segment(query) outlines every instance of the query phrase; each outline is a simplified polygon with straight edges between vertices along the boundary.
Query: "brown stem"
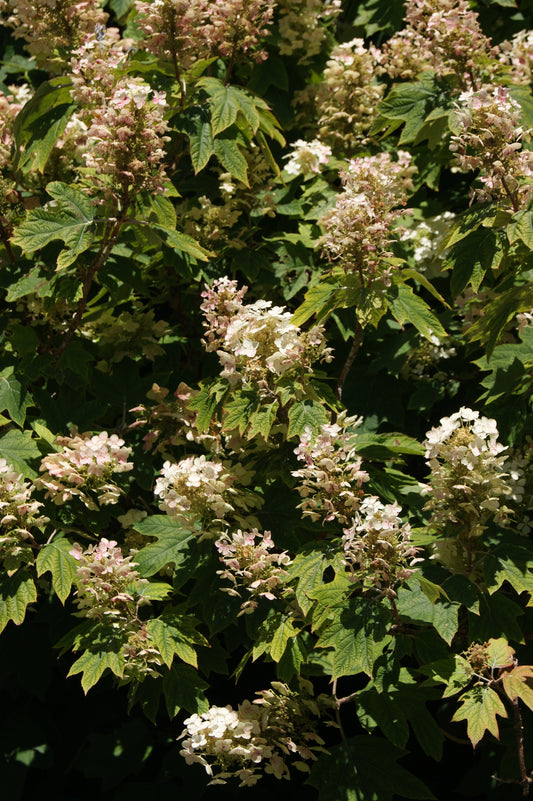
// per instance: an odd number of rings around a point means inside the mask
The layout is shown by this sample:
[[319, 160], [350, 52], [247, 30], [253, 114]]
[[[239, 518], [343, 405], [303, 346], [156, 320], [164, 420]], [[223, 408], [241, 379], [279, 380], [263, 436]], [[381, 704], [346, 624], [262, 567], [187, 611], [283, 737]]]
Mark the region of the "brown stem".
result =
[[337, 386], [337, 395], [340, 401], [342, 398], [342, 393], [345, 381], [356, 357], [361, 344], [362, 342], [363, 328], [355, 315], [355, 328], [352, 346], [341, 372]]
[[10, 243], [8, 234], [3, 224], [0, 221], [0, 237], [4, 243], [6, 250], [9, 258], [12, 263], [16, 261], [16, 259]]
[[57, 349], [55, 355], [56, 363], [71, 341], [75, 333], [79, 326], [86, 308], [93, 281], [100, 268], [103, 266], [110, 254], [115, 244], [120, 230], [127, 216], [127, 204], [125, 204], [121, 215], [114, 223], [108, 236], [104, 235], [100, 248], [95, 260], [83, 278], [83, 290], [82, 295], [68, 329], [61, 343]]
[[513, 711], [513, 720], [515, 736], [517, 747], [519, 765], [521, 778], [520, 783], [522, 787], [522, 795], [525, 797], [529, 795], [530, 785], [532, 780], [528, 775], [525, 759], [524, 748], [524, 738], [523, 723], [518, 698], [511, 699], [511, 703]]
[[517, 212], [520, 207], [517, 199], [514, 193], [511, 192], [504, 177], [502, 177], [501, 180], [503, 186], [511, 202], [514, 211]]

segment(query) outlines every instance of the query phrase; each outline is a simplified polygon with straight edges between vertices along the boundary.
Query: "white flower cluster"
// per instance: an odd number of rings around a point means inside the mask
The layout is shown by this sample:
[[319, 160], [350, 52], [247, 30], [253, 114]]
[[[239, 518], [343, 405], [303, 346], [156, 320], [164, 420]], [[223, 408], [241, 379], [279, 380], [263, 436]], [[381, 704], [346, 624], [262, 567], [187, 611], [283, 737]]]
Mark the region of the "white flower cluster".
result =
[[285, 166], [285, 172], [290, 175], [295, 176], [300, 175], [306, 178], [320, 173], [321, 165], [326, 165], [331, 155], [331, 147], [322, 143], [317, 139], [309, 142], [299, 139], [292, 144], [293, 149], [292, 152], [283, 157], [289, 160]]
[[165, 462], [161, 471], [161, 475], [156, 481], [154, 492], [160, 499], [159, 508], [170, 516], [177, 519], [185, 525], [193, 527], [195, 523], [201, 523], [203, 527], [202, 536], [218, 534], [221, 523], [229, 516], [238, 520], [242, 511], [245, 515], [260, 504], [260, 499], [252, 493], [246, 491], [235, 484], [241, 485], [249, 483], [250, 476], [241, 465], [230, 465], [213, 459], [209, 460], [203, 455], [186, 458], [177, 463]]
[[512, 497], [519, 479], [518, 474], [511, 476], [506, 465], [507, 457], [503, 452], [508, 449], [498, 442], [498, 432], [495, 420], [480, 416], [478, 411], [463, 407], [458, 412], [442, 419], [439, 425], [427, 432], [424, 444], [430, 471], [430, 497], [425, 508], [433, 512], [432, 523], [444, 532], [448, 528], [469, 538], [478, 537], [482, 534], [490, 517], [502, 526], [508, 521], [510, 510], [504, 502]]
[[362, 484], [368, 480], [368, 475], [361, 467], [362, 461], [351, 444], [350, 440], [354, 429], [361, 424], [362, 418], [346, 417], [346, 411], [337, 416], [337, 422], [323, 426], [320, 434], [314, 435], [310, 428], [306, 429], [295, 452], [299, 460], [305, 462], [305, 467], [292, 471], [292, 475], [302, 480], [297, 489], [303, 500], [299, 506], [303, 513], [315, 521], [329, 522], [336, 519], [342, 524], [348, 525], [355, 511], [359, 508], [363, 494]]
[[[115, 434], [109, 435], [106, 431], [94, 436], [89, 433], [78, 434], [74, 431], [73, 436], [57, 437], [55, 443], [63, 448], [60, 452], [50, 454], [42, 459], [40, 470], [45, 472], [35, 481], [36, 487], [47, 490], [46, 497], [51, 498], [55, 504], [61, 505], [77, 496], [85, 506], [92, 510], [97, 510], [99, 506], [116, 503], [122, 491], [112, 480], [113, 474], [126, 472], [133, 468], [133, 463], [128, 461], [132, 449], [124, 446], [124, 441]], [[98, 506], [93, 499], [93, 493], [97, 496]]]
[[322, 45], [327, 38], [327, 25], [335, 20], [342, 10], [341, 0], [278, 0], [278, 7], [280, 12], [279, 27], [279, 33], [281, 41], [280, 50], [281, 55], [299, 55], [298, 64], [306, 64], [320, 52]]
[[179, 739], [184, 738], [180, 753], [188, 764], [198, 763], [203, 765], [208, 775], [214, 777], [209, 784], [224, 784], [228, 778], [235, 777], [240, 780], [240, 786], [254, 786], [261, 777], [261, 772], [274, 775], [278, 779], [290, 779], [289, 758], [297, 758], [291, 765], [300, 771], [309, 771], [308, 761], [316, 759], [315, 752], [324, 752], [323, 741], [316, 733], [316, 719], [331, 702], [324, 696], [313, 697], [311, 684], [301, 679], [302, 693], [296, 693], [280, 682], [272, 682], [273, 689], [257, 693], [260, 697], [252, 703], [246, 700], [235, 711], [231, 706], [211, 708], [201, 715], [195, 714], [184, 721], [186, 727]]
[[[309, 369], [312, 363], [319, 360], [332, 361], [331, 349], [326, 347], [322, 326], [315, 326], [307, 332], [301, 332], [299, 328], [291, 323], [291, 313], [285, 311], [283, 307], [272, 306], [270, 301], [260, 300], [244, 306], [242, 299], [245, 289], [237, 290], [236, 282], [221, 278], [203, 293], [204, 301], [201, 307], [205, 317], [207, 350], [216, 350], [223, 368], [221, 375], [234, 384], [266, 381], [270, 375], [281, 376], [292, 368]], [[221, 316], [217, 319], [217, 312], [220, 308]]]
[[363, 500], [359, 509], [354, 515], [352, 526], [344, 530], [344, 535], [342, 541], [345, 554], [344, 563], [351, 572], [353, 580], [362, 583], [364, 588], [385, 589], [392, 589], [395, 584], [406, 580], [415, 572], [414, 565], [423, 559], [417, 557], [418, 549], [412, 545], [409, 524], [403, 524], [400, 517], [401, 507], [395, 502], [391, 504], [384, 504], [375, 496], [367, 496]]
[[423, 272], [429, 277], [435, 277], [440, 274], [442, 262], [446, 255], [446, 251], [438, 253], [441, 242], [456, 216], [453, 212], [447, 211], [433, 217], [419, 221], [413, 221], [412, 225], [401, 233], [401, 241], [408, 243], [408, 248], [412, 248], [416, 269]]
[[259, 597], [274, 601], [278, 596], [288, 575], [285, 569], [293, 562], [286, 552], [279, 553], [271, 552], [274, 546], [270, 531], [265, 531], [262, 535], [255, 529], [249, 532], [238, 531], [230, 536], [226, 535], [216, 541], [215, 545], [220, 555], [220, 560], [227, 568], [216, 572], [220, 577], [231, 582], [231, 587], [221, 589], [233, 596], [242, 597], [240, 590], [246, 590], [249, 595], [242, 604], [239, 615], [252, 613], [257, 607]]

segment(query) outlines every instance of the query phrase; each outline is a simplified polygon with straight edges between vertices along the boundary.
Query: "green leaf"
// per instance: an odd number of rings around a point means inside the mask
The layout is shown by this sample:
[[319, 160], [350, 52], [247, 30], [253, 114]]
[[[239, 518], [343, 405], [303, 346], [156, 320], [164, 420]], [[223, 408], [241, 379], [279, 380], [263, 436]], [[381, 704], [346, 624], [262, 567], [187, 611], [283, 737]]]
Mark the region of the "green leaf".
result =
[[15, 470], [26, 478], [36, 479], [37, 474], [33, 469], [28, 466], [27, 461], [37, 458], [41, 455], [35, 440], [33, 440], [31, 432], [27, 431], [10, 430], [0, 438], [0, 456], [6, 459], [7, 463], [12, 465]]
[[73, 583], [75, 579], [78, 563], [70, 553], [72, 545], [67, 539], [54, 539], [43, 548], [39, 553], [36, 561], [37, 573], [39, 577], [45, 572], [50, 571], [52, 575], [52, 583], [54, 590], [63, 605], [70, 592]]
[[392, 432], [393, 433], [379, 434], [367, 432], [356, 434], [355, 443], [357, 453], [369, 459], [381, 461], [387, 461], [399, 454], [424, 456], [425, 448], [421, 444], [414, 439], [404, 434]]
[[461, 691], [471, 682], [473, 671], [466, 659], [459, 655], [452, 655], [423, 666], [419, 670], [426, 675], [430, 677], [431, 682], [442, 683], [446, 685], [446, 687], [442, 697], [444, 698], [452, 696]]
[[508, 697], [512, 700], [519, 699], [533, 711], [533, 689], [532, 685], [533, 675], [533, 668], [527, 665], [513, 667], [513, 670], [504, 673], [502, 679], [502, 685]]
[[239, 114], [244, 118], [250, 127], [252, 135], [256, 133], [260, 123], [258, 107], [267, 109], [265, 103], [258, 98], [251, 97], [245, 90], [229, 85], [224, 84], [215, 78], [206, 77], [199, 80], [197, 85], [207, 91], [211, 99], [211, 112], [213, 137], [225, 130], [235, 123]]
[[[405, 123], [405, 127], [400, 137], [399, 145], [415, 141], [424, 125], [425, 120], [434, 109], [438, 101], [439, 86], [436, 77], [433, 73], [426, 73], [418, 83], [406, 83], [396, 84], [378, 107], [378, 116], [370, 133], [377, 133], [386, 126], [390, 132]], [[447, 111], [443, 108], [442, 113], [447, 115]]]
[[298, 602], [305, 615], [314, 603], [311, 599], [311, 593], [324, 585], [323, 576], [325, 570], [329, 563], [325, 553], [325, 549], [319, 549], [308, 552], [301, 552], [296, 555], [288, 571], [291, 579], [297, 578], [298, 581], [295, 592]]
[[222, 134], [214, 139], [213, 144], [214, 152], [220, 162], [227, 171], [235, 178], [244, 184], [249, 187], [247, 171], [247, 162], [236, 142], [233, 136]]
[[528, 592], [533, 592], [533, 561], [530, 550], [526, 548], [506, 547], [499, 554], [498, 550], [486, 556], [483, 563], [483, 570], [488, 590], [491, 594], [497, 591], [506, 580], [517, 593]]
[[156, 537], [158, 541], [150, 544], [139, 550], [135, 556], [135, 561], [142, 576], [149, 577], [156, 573], [169, 563], [174, 563], [177, 568], [186, 559], [189, 543], [195, 540], [195, 535], [188, 529], [183, 528], [180, 524], [168, 516], [164, 515], [152, 515], [135, 524], [134, 529], [144, 536]]
[[200, 116], [197, 121], [196, 129], [188, 134], [190, 142], [190, 152], [194, 171], [196, 175], [205, 167], [214, 153], [214, 145], [211, 121], [202, 119]]
[[314, 763], [307, 783], [318, 789], [318, 801], [393, 801], [393, 799], [427, 799], [435, 801], [435, 797], [423, 783], [397, 762], [406, 753], [383, 738], [372, 735], [361, 735], [347, 739], [343, 744], [332, 747]]
[[329, 419], [328, 413], [322, 405], [313, 401], [300, 401], [295, 403], [289, 410], [289, 426], [287, 436], [289, 439], [296, 436], [302, 436], [305, 432], [306, 428], [310, 428], [313, 433], [317, 433], [328, 423]]
[[269, 650], [270, 655], [275, 662], [279, 662], [285, 652], [288, 642], [291, 638], [296, 637], [300, 630], [295, 629], [292, 621], [290, 617], [284, 617], [274, 633], [270, 641]]
[[417, 295], [415, 295], [412, 289], [404, 284], [400, 284], [396, 289], [396, 296], [392, 295], [390, 307], [394, 317], [402, 326], [407, 322], [413, 324], [423, 336], [431, 341], [431, 337], [436, 335], [440, 338], [446, 338], [447, 334], [438, 319], [433, 313], [427, 303]]
[[39, 297], [46, 297], [51, 295], [52, 291], [49, 280], [41, 274], [41, 267], [33, 267], [30, 271], [17, 281], [10, 285], [7, 291], [6, 301], [13, 302], [24, 296], [35, 293]]
[[471, 233], [454, 246], [452, 251], [443, 263], [442, 269], [453, 269], [451, 281], [451, 292], [454, 297], [462, 293], [467, 286], [471, 285], [475, 293], [478, 290], [488, 269], [496, 270], [501, 263], [505, 252], [504, 245], [498, 233], [491, 229], [481, 227]]
[[24, 106], [15, 119], [13, 130], [17, 151], [15, 159], [15, 167], [25, 173], [37, 171], [43, 173], [49, 157], [57, 140], [63, 133], [70, 117], [76, 109], [70, 94], [71, 83], [66, 78], [55, 78], [40, 85], [33, 96]]
[[485, 307], [483, 316], [466, 331], [465, 336], [470, 342], [479, 341], [486, 347], [487, 357], [490, 357], [499, 338], [509, 322], [518, 312], [529, 311], [533, 305], [533, 287], [529, 285], [513, 287], [499, 293], [495, 299], [488, 303]]
[[458, 605], [453, 604], [438, 600], [433, 603], [427, 596], [418, 582], [412, 578], [409, 582], [398, 590], [397, 608], [401, 616], [416, 622], [430, 623], [445, 641], [450, 645], [458, 627]]
[[293, 315], [291, 323], [299, 327], [305, 323], [309, 318], [316, 314], [318, 318], [323, 316], [324, 309], [332, 310], [335, 306], [334, 298], [339, 287], [337, 283], [330, 283], [324, 282], [312, 287], [307, 291], [303, 302], [296, 310]]
[[202, 433], [208, 430], [218, 405], [227, 392], [228, 388], [228, 384], [220, 381], [208, 382], [201, 385], [198, 394], [190, 401], [189, 406], [190, 409], [198, 412], [195, 422], [196, 428]]
[[177, 231], [173, 229], [169, 229], [158, 224], [153, 224], [151, 228], [159, 233], [167, 245], [179, 253], [185, 253], [197, 260], [206, 262], [211, 254], [206, 250], [193, 238], [183, 233]]
[[9, 621], [13, 621], [16, 625], [20, 625], [24, 620], [28, 604], [35, 602], [37, 599], [37, 593], [34, 580], [26, 569], [22, 568], [11, 576], [4, 575], [0, 576], [0, 633], [2, 632]]
[[14, 368], [10, 366], [0, 372], [0, 411], [7, 410], [10, 417], [16, 424], [22, 427], [25, 421], [27, 408], [33, 406], [34, 402], [32, 398], [13, 373]]
[[159, 618], [150, 620], [147, 625], [147, 630], [159, 651], [165, 663], [170, 669], [175, 654], [186, 663], [191, 665], [197, 668], [197, 658], [196, 653], [193, 647], [183, 639], [179, 630], [162, 619]]
[[524, 210], [518, 212], [513, 216], [511, 221], [507, 228], [507, 233], [510, 245], [520, 240], [531, 250], [533, 250], [533, 212]]
[[461, 705], [451, 720], [456, 721], [467, 720], [467, 734], [474, 747], [479, 743], [487, 730], [499, 740], [499, 731], [496, 716], [507, 717], [507, 712], [502, 701], [496, 692], [489, 685], [476, 685], [460, 697]]
[[[136, 598], [151, 600], [165, 600], [173, 591], [173, 586], [165, 582], [151, 582], [147, 584], [143, 584], [135, 587], [135, 592]], [[131, 564], [136, 564], [136, 561]]]
[[474, 231], [478, 229], [481, 224], [494, 214], [494, 210], [491, 204], [476, 204], [468, 209], [459, 216], [456, 221], [450, 228], [447, 234], [443, 238], [439, 247], [440, 253], [468, 236]]
[[223, 431], [231, 431], [237, 429], [242, 437], [249, 424], [251, 417], [260, 407], [260, 400], [257, 393], [254, 389], [244, 389], [233, 392], [229, 397], [229, 399], [224, 406]]
[[97, 683], [105, 671], [108, 669], [117, 677], [122, 678], [124, 670], [124, 660], [121, 653], [108, 650], [86, 650], [82, 655], [72, 666], [67, 677], [82, 673], [81, 685], [85, 694]]
[[90, 229], [94, 220], [94, 209], [89, 198], [74, 187], [56, 181], [48, 184], [47, 190], [57, 203], [53, 209], [38, 208], [29, 211], [26, 220], [16, 229], [12, 241], [26, 252], [31, 253], [44, 247], [55, 240], [63, 240], [68, 250], [62, 252], [58, 261], [58, 270], [72, 264], [79, 255], [91, 246], [93, 235]]
[[209, 704], [203, 692], [209, 685], [198, 674], [191, 666], [179, 663], [173, 663], [172, 667], [164, 678], [163, 683], [163, 689], [167, 710], [170, 718], [175, 717], [182, 707], [190, 713], [200, 714], [208, 710]]
[[377, 601], [358, 598], [347, 602], [334, 621], [328, 627], [318, 640], [316, 648], [333, 648], [333, 663], [332, 676], [333, 680], [343, 676], [356, 675], [362, 671], [372, 677], [374, 663], [384, 650], [393, 637], [388, 632], [391, 616], [390, 611]]
[[251, 415], [249, 422], [250, 424], [246, 434], [247, 439], [251, 439], [259, 433], [267, 441], [271, 429], [276, 417], [279, 406], [279, 401], [273, 401], [272, 403], [264, 404]]

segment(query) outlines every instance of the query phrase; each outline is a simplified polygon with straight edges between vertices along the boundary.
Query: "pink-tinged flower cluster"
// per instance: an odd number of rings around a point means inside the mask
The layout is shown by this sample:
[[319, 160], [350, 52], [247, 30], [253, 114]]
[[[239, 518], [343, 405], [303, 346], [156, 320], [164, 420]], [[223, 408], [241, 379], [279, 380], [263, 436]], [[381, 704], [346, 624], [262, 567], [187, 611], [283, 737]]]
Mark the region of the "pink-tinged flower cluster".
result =
[[11, 165], [13, 157], [13, 127], [15, 119], [25, 104], [32, 97], [32, 91], [26, 83], [19, 86], [8, 86], [9, 94], [0, 93], [0, 169]]
[[115, 541], [102, 538], [97, 545], [91, 545], [84, 551], [78, 543], [73, 546], [70, 553], [78, 563], [76, 571], [76, 602], [79, 614], [84, 617], [102, 619], [106, 617], [130, 617], [135, 614], [139, 599], [135, 599], [140, 588], [148, 583], [148, 579], [142, 579], [134, 568], [131, 556], [124, 557], [120, 548]]
[[272, 306], [271, 302], [262, 300], [246, 305], [241, 302], [246, 289], [238, 290], [236, 282], [220, 279], [203, 293], [204, 301], [201, 307], [205, 317], [206, 345], [208, 351], [216, 350], [222, 367], [221, 375], [233, 383], [257, 383], [261, 388], [270, 377], [283, 375], [293, 368], [300, 370], [309, 370], [312, 363], [319, 360], [332, 361], [331, 349], [326, 346], [322, 326], [316, 326], [304, 333], [291, 322], [292, 315], [282, 307]]
[[208, 57], [212, 52], [207, 29], [210, 2], [206, 0], [154, 0], [150, 2], [135, 2], [137, 12], [136, 23], [144, 34], [142, 45], [148, 51], [160, 57], [174, 60], [178, 73], [190, 68], [197, 60]]
[[92, 110], [96, 108], [104, 108], [112, 95], [118, 79], [120, 75], [119, 70], [124, 66], [127, 54], [132, 45], [132, 39], [122, 39], [118, 28], [100, 26], [97, 30], [86, 35], [81, 42], [78, 48], [73, 51], [70, 61], [70, 72], [72, 79], [72, 97], [79, 105], [78, 113], [83, 121], [90, 124], [92, 117]]
[[323, 426], [320, 434], [314, 435], [308, 427], [294, 452], [300, 461], [305, 462], [305, 467], [291, 473], [300, 480], [297, 490], [303, 499], [299, 507], [305, 515], [316, 521], [329, 522], [337, 519], [341, 524], [348, 525], [355, 512], [360, 506], [364, 492], [362, 486], [369, 478], [367, 473], [361, 468], [362, 462], [351, 442], [354, 429], [361, 424], [362, 418], [346, 417], [346, 413], [342, 412], [335, 423]]
[[316, 753], [325, 752], [322, 738], [316, 733], [317, 719], [333, 705], [330, 699], [323, 695], [313, 697], [311, 684], [301, 678], [301, 692], [294, 692], [281, 682], [271, 682], [272, 689], [256, 693], [259, 697], [251, 704], [247, 699], [235, 711], [229, 704], [225, 707], [212, 707], [202, 715], [195, 714], [184, 721], [185, 728], [179, 739], [183, 739], [181, 754], [188, 764], [200, 763], [212, 779], [208, 784], [224, 784], [230, 778], [237, 778], [241, 786], [254, 786], [264, 773], [280, 779], [290, 779], [290, 766], [305, 772], [309, 771], [308, 762], [317, 759]]
[[300, 175], [304, 177], [310, 177], [320, 173], [321, 166], [327, 164], [331, 155], [331, 148], [316, 139], [309, 142], [302, 140], [295, 141], [292, 146], [292, 152], [283, 157], [289, 160], [285, 166], [285, 172], [290, 175]]
[[86, 134], [87, 150], [84, 156], [87, 169], [86, 176], [94, 184], [106, 188], [123, 203], [132, 202], [138, 192], [143, 191], [162, 192], [166, 177], [163, 162], [165, 155], [163, 144], [169, 139], [164, 135], [168, 128], [164, 115], [166, 104], [164, 92], [154, 92], [149, 85], [139, 79], [129, 77], [118, 80], [104, 106], [93, 110], [91, 122]]
[[216, 571], [220, 577], [230, 582], [231, 586], [220, 588], [232, 596], [242, 597], [243, 591], [247, 598], [241, 605], [239, 615], [252, 613], [257, 607], [258, 599], [262, 597], [272, 601], [279, 597], [288, 574], [286, 568], [293, 562], [286, 552], [273, 552], [274, 544], [270, 532], [259, 533], [256, 528], [249, 532], [239, 530], [231, 535], [227, 534], [217, 540], [215, 544], [220, 556], [220, 560], [225, 566], [225, 570]]
[[461, 170], [479, 170], [479, 180], [483, 186], [471, 189], [471, 198], [481, 202], [493, 201], [511, 206], [514, 211], [527, 207], [533, 191], [533, 152], [523, 149], [523, 142], [530, 134], [520, 125], [521, 111], [520, 106], [509, 94], [509, 90], [504, 86], [488, 87], [478, 90], [461, 93], [455, 114], [454, 131], [449, 149], [455, 154], [456, 163]]
[[412, 545], [409, 524], [403, 523], [400, 516], [401, 508], [396, 502], [392, 504], [384, 504], [375, 496], [368, 496], [363, 499], [359, 509], [355, 512], [352, 525], [344, 530], [342, 541], [344, 552], [344, 563], [350, 571], [352, 580], [361, 584], [364, 589], [393, 590], [394, 586], [408, 579], [417, 569], [413, 566], [422, 559], [416, 556], [419, 550]]
[[165, 453], [169, 446], [183, 445], [188, 442], [196, 442], [207, 447], [214, 442], [214, 438], [211, 434], [199, 432], [195, 425], [197, 413], [189, 408], [189, 401], [198, 394], [198, 390], [193, 390], [182, 381], [171, 396], [168, 389], [154, 383], [146, 397], [155, 402], [150, 406], [142, 404], [129, 410], [136, 413], [138, 420], [130, 427], [147, 426], [149, 430], [144, 437], [144, 449]]
[[386, 152], [373, 156], [351, 159], [346, 170], [341, 175], [344, 188], [338, 195], [335, 208], [328, 212], [320, 221], [326, 233], [316, 242], [330, 261], [337, 262], [347, 271], [358, 272], [362, 286], [388, 286], [393, 268], [385, 260], [390, 256], [389, 247], [392, 240], [391, 228], [405, 212], [397, 207], [405, 204], [408, 192], [413, 189], [412, 176], [416, 169], [411, 166], [411, 155], [404, 151], [398, 151], [398, 161], [392, 161], [390, 154]]
[[366, 47], [363, 39], [357, 38], [333, 48], [323, 74], [322, 82], [318, 86], [316, 92], [316, 103], [319, 116], [318, 123], [318, 138], [332, 147], [334, 152], [349, 155], [360, 147], [363, 140], [374, 120], [377, 108], [383, 97], [385, 85], [377, 82], [375, 78], [379, 54], [374, 46]]
[[9, 575], [13, 572], [23, 563], [33, 563], [33, 553], [28, 541], [33, 540], [31, 529], [42, 526], [47, 522], [47, 518], [39, 515], [39, 510], [44, 504], [32, 498], [35, 487], [29, 482], [25, 482], [22, 475], [18, 473], [5, 459], [1, 457], [0, 462], [0, 561], [4, 569]]
[[104, 25], [109, 15], [102, 10], [103, 0], [84, 0], [74, 3], [69, 0], [1, 0], [0, 5], [0, 20], [3, 25], [13, 28], [13, 37], [25, 39], [27, 51], [36, 58], [38, 65], [51, 67], [55, 61], [60, 61], [76, 48], [85, 35], [92, 32], [96, 27]]
[[230, 465], [213, 459], [209, 460], [204, 455], [185, 458], [177, 463], [166, 461], [156, 482], [154, 492], [160, 500], [159, 509], [192, 529], [198, 523], [202, 525], [201, 537], [220, 535], [220, 528], [226, 528], [227, 518], [242, 520], [252, 508], [257, 508], [260, 502], [259, 497], [241, 487], [249, 482], [251, 477], [241, 465]]
[[521, 30], [511, 40], [502, 42], [499, 46], [501, 63], [509, 67], [510, 74], [514, 83], [529, 85], [533, 79], [533, 30]]
[[441, 420], [439, 425], [427, 432], [425, 443], [427, 463], [430, 469], [428, 499], [425, 508], [432, 512], [431, 525], [441, 534], [448, 532], [471, 539], [482, 535], [489, 520], [494, 519], [499, 525], [506, 525], [511, 511], [506, 504], [513, 496], [519, 478], [517, 473], [511, 476], [507, 464], [506, 447], [499, 443], [497, 425], [495, 420], [480, 416], [478, 411], [463, 407], [459, 411]]
[[271, 0], [194, 0], [156, 0], [152, 2], [136, 2], [137, 23], [145, 35], [144, 45], [148, 51], [165, 58], [172, 60], [177, 77], [200, 59], [216, 54], [223, 57], [228, 57], [234, 61], [246, 54], [252, 54], [257, 62], [266, 58], [266, 52], [258, 48], [261, 40], [269, 33], [268, 26], [272, 18], [275, 2]]
[[478, 85], [480, 76], [490, 77], [495, 68], [494, 57], [497, 53], [481, 29], [477, 13], [472, 10], [467, 0], [409, 0], [406, 7], [406, 27], [391, 38], [383, 49], [382, 65], [383, 71], [394, 77], [413, 78], [424, 69], [433, 69], [438, 76], [456, 75], [460, 85], [464, 89]]
[[278, 0], [277, 6], [280, 14], [278, 28], [280, 39], [280, 55], [298, 56], [298, 64], [306, 64], [321, 52], [322, 48], [328, 37], [328, 27], [332, 25], [342, 12], [341, 0]]
[[133, 468], [133, 463], [128, 461], [131, 454], [131, 448], [125, 446], [124, 441], [115, 434], [109, 435], [106, 431], [94, 436], [87, 432], [80, 435], [74, 432], [72, 436], [57, 437], [55, 443], [63, 450], [48, 455], [43, 458], [40, 466], [41, 474], [35, 483], [38, 488], [46, 490], [46, 497], [51, 499], [56, 505], [61, 505], [76, 497], [89, 509], [96, 510], [101, 506], [116, 503], [123, 491], [113, 482], [113, 475], [129, 471]]

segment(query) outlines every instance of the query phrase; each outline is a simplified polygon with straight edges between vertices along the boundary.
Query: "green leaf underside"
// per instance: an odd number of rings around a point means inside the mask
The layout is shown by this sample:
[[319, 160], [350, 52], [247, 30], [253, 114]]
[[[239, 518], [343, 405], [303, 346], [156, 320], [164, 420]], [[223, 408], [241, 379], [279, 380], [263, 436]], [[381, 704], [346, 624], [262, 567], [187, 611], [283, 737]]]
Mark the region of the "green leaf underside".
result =
[[70, 551], [72, 547], [71, 543], [65, 539], [55, 539], [44, 547], [39, 553], [36, 560], [37, 572], [39, 576], [48, 571], [52, 573], [52, 583], [54, 590], [63, 604], [68, 596], [75, 578], [78, 565], [77, 561], [71, 556]]

